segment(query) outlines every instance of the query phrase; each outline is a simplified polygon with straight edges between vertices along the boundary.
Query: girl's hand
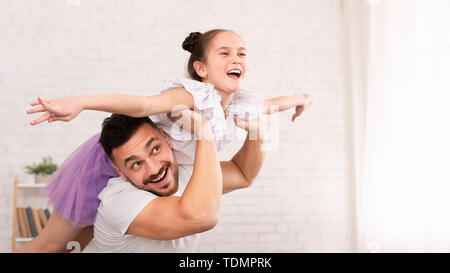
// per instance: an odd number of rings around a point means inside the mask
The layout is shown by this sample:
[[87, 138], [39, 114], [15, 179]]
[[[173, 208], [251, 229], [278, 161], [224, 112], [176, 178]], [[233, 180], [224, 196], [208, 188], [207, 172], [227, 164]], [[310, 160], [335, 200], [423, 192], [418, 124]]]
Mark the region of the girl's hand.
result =
[[35, 125], [48, 120], [48, 122], [58, 121], [65, 121], [67, 122], [75, 118], [83, 109], [83, 101], [82, 96], [73, 96], [57, 99], [43, 99], [38, 96], [37, 101], [32, 102], [31, 105], [35, 107], [27, 110], [27, 114], [32, 114], [40, 112], [44, 112], [45, 113], [38, 118], [29, 123]]
[[189, 109], [185, 105], [175, 106], [171, 113], [167, 113], [168, 118], [182, 129], [194, 135], [198, 139], [203, 139], [212, 140], [213, 136], [211, 131], [209, 122], [202, 114]]
[[295, 107], [295, 112], [292, 117], [292, 122], [294, 122], [296, 118], [302, 114], [302, 113], [312, 105], [313, 101], [308, 102], [310, 103], [304, 104], [306, 103], [309, 96], [308, 94], [304, 94], [299, 96], [298, 97], [298, 103]]

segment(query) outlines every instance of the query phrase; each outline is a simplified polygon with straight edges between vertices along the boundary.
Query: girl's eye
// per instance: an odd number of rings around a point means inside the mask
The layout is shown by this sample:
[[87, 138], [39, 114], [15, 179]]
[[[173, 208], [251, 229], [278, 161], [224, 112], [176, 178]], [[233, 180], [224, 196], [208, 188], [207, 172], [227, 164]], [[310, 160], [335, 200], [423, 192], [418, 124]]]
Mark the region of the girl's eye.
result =
[[240, 53], [239, 56], [246, 56], [246, 54], [244, 53]]
[[226, 52], [223, 52], [219, 54], [223, 55], [228, 55], [228, 53]]

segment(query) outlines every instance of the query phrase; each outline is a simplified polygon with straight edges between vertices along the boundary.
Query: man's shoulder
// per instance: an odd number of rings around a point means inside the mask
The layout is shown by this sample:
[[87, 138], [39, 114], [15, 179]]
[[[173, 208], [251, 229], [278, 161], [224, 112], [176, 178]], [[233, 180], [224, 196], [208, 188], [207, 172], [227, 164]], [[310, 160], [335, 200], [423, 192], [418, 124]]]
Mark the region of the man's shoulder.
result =
[[178, 178], [179, 188], [177, 192], [178, 193], [173, 194], [176, 196], [181, 196], [186, 188], [192, 176], [193, 172], [193, 165], [185, 164], [179, 164], [178, 167]]
[[120, 178], [111, 178], [107, 185], [98, 196], [100, 203], [97, 212], [97, 217], [95, 225], [97, 230], [97, 236], [101, 233], [117, 236], [122, 236], [128, 228], [131, 223], [134, 219], [142, 210], [146, 206], [154, 199], [158, 197], [150, 192], [136, 188], [133, 184]]
[[110, 178], [106, 186], [100, 193], [98, 196], [99, 199], [102, 200], [123, 192], [133, 190], [134, 186], [129, 182], [124, 180], [123, 178], [119, 176], [119, 177]]
[[131, 205], [135, 204], [135, 202], [141, 202], [138, 200], [145, 200], [150, 201], [158, 196], [148, 191], [143, 190], [138, 188], [134, 186], [131, 182], [127, 181], [120, 177], [116, 177], [109, 180], [105, 188], [102, 190], [98, 196], [101, 204], [100, 204], [103, 209], [113, 207], [117, 207], [118, 203], [125, 207]]
[[178, 167], [179, 178], [183, 183], [187, 184], [191, 177], [193, 173], [194, 165], [192, 164], [179, 164]]

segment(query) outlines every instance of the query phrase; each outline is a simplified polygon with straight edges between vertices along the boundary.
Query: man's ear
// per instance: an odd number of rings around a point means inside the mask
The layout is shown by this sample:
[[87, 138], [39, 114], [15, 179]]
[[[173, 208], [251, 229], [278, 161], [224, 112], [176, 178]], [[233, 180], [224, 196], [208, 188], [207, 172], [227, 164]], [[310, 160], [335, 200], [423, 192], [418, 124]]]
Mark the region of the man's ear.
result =
[[124, 181], [128, 181], [127, 177], [124, 175], [122, 171], [118, 168], [114, 162], [112, 162], [111, 165], [122, 178]]
[[171, 149], [173, 148], [173, 146], [171, 142], [170, 137], [165, 132], [162, 128], [159, 128], [159, 129], [161, 133], [164, 137], [166, 140], [168, 144]]
[[206, 65], [199, 61], [194, 61], [193, 66], [198, 76], [199, 75], [202, 79], [206, 79], [207, 77]]

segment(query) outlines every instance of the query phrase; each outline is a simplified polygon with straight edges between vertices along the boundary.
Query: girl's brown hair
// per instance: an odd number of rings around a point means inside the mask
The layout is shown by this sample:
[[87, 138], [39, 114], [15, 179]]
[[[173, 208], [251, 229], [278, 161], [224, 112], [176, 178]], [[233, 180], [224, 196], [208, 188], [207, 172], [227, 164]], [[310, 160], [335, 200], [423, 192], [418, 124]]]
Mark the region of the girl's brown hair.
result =
[[188, 73], [191, 78], [198, 81], [202, 81], [202, 78], [197, 74], [193, 65], [195, 61], [199, 61], [203, 63], [206, 61], [207, 53], [210, 43], [214, 37], [218, 34], [228, 30], [220, 29], [215, 29], [206, 32], [202, 34], [203, 33], [197, 32], [193, 32], [187, 37], [185, 39], [182, 45], [183, 49], [191, 53], [188, 63], [187, 68]]

